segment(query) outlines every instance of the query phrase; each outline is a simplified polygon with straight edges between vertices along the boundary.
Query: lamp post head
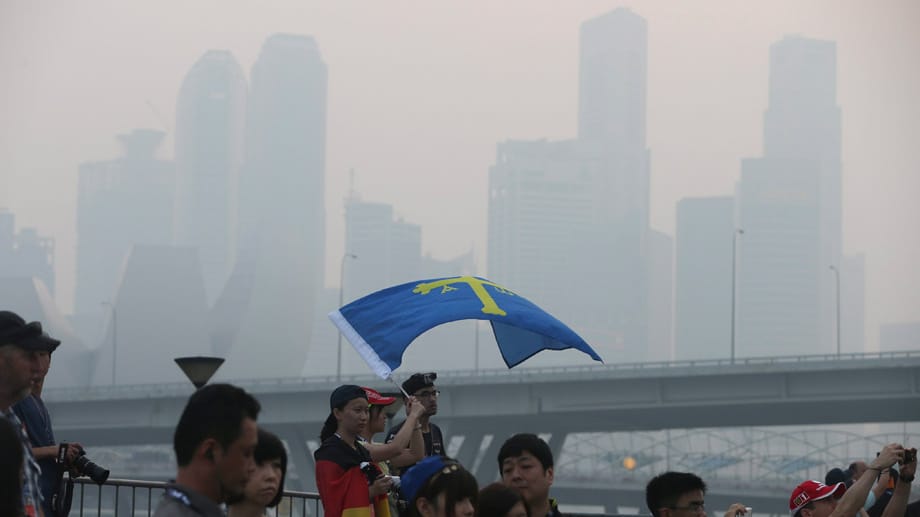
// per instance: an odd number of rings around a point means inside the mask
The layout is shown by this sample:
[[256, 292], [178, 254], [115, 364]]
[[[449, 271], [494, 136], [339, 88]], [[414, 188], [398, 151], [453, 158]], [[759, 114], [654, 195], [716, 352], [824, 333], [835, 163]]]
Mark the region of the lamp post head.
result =
[[224, 358], [200, 356], [185, 357], [175, 358], [174, 360], [183, 372], [196, 388], [200, 388], [206, 384], [224, 361]]

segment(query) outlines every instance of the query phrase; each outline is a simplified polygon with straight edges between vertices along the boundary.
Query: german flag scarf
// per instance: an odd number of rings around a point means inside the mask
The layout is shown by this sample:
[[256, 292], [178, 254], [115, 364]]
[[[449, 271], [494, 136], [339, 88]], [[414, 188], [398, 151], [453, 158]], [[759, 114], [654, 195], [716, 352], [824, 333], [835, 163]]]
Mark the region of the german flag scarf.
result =
[[316, 482], [326, 517], [390, 517], [388, 499], [385, 494], [376, 497], [373, 506], [370, 501], [368, 479], [359, 467], [362, 462], [371, 462], [370, 454], [360, 443], [356, 443], [354, 448], [350, 447], [337, 435], [333, 435], [322, 443], [321, 447], [315, 451], [314, 456], [316, 467]]

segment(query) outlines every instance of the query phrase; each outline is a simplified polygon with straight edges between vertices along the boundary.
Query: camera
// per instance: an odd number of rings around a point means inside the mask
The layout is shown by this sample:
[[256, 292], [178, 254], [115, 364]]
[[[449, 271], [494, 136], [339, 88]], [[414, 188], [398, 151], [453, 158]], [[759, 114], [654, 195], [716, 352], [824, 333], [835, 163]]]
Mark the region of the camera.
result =
[[77, 457], [72, 461], [68, 461], [67, 456], [68, 443], [64, 442], [59, 445], [57, 462], [65, 466], [78, 476], [87, 476], [94, 482], [99, 485], [104, 484], [109, 477], [110, 471], [96, 464], [86, 457], [84, 449], [80, 447], [77, 448]]
[[903, 465], [908, 464], [916, 460], [917, 448], [905, 448], [904, 453], [904, 458], [900, 463]]

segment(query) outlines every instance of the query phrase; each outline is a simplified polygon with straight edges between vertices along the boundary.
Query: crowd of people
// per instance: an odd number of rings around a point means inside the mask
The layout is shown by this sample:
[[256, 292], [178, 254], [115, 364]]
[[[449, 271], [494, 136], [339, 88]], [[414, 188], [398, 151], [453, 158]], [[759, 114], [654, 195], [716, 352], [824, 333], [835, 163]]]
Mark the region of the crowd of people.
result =
[[[316, 483], [325, 517], [561, 517], [559, 506], [550, 494], [554, 478], [554, 459], [550, 445], [533, 433], [518, 433], [503, 442], [496, 457], [498, 481], [480, 489], [476, 479], [462, 464], [446, 455], [444, 432], [430, 419], [437, 414], [439, 393], [436, 373], [417, 373], [401, 385], [406, 418], [390, 429], [382, 443], [373, 438], [386, 430], [387, 408], [398, 400], [367, 387], [340, 385], [329, 396], [330, 412], [319, 434], [320, 444], [314, 453]], [[154, 517], [260, 517], [281, 501], [289, 460], [282, 440], [256, 423], [262, 406], [257, 399], [238, 386], [217, 383], [199, 388], [189, 399], [176, 425], [173, 441], [177, 470], [154, 511]], [[28, 323], [13, 312], [0, 311], [0, 480], [0, 517], [63, 517], [70, 509], [62, 478], [83, 452], [79, 443], [56, 443], [47, 409], [41, 399], [41, 389], [59, 341], [45, 334], [39, 322]], [[874, 458], [828, 472], [825, 482], [806, 480], [794, 488], [789, 499], [790, 517], [920, 517], [920, 503], [907, 504], [917, 465], [916, 450], [892, 442]], [[706, 484], [698, 475], [685, 472], [664, 472], [647, 482], [646, 506], [653, 517], [704, 517], [708, 512], [705, 504]], [[724, 517], [749, 517], [750, 508], [740, 501], [724, 509]]]

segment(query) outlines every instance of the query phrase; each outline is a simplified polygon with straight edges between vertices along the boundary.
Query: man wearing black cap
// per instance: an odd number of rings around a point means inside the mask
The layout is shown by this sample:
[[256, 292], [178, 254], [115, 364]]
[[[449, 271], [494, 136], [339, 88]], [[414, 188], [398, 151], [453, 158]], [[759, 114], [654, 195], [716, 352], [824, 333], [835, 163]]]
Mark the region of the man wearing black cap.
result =
[[20, 430], [24, 455], [22, 497], [24, 514], [29, 515], [42, 515], [41, 505], [42, 499], [39, 478], [41, 470], [36, 462], [27, 436], [20, 420], [12, 410], [12, 405], [30, 395], [33, 381], [41, 378], [41, 367], [40, 352], [50, 353], [56, 345], [52, 345], [52, 340], [41, 339], [43, 331], [39, 322], [26, 323], [19, 315], [9, 311], [0, 311], [0, 414]]
[[[434, 383], [437, 378], [437, 373], [431, 372], [414, 374], [401, 385], [406, 395], [413, 396], [424, 406], [425, 410], [418, 420], [417, 426], [422, 432], [424, 443], [424, 453], [425, 457], [437, 455], [446, 457], [445, 442], [441, 429], [435, 424], [430, 422], [430, 417], [437, 413], [439, 392]], [[387, 444], [393, 440], [405, 422], [405, 420], [390, 429], [386, 439]], [[404, 469], [412, 465], [403, 465]]]
[[[37, 346], [41, 349], [37, 352], [40, 366], [40, 377], [32, 381], [31, 394], [15, 404], [12, 409], [23, 424], [29, 438], [33, 455], [41, 468], [40, 485], [43, 501], [42, 506], [46, 517], [57, 515], [53, 508], [56, 506], [60, 508], [69, 507], [70, 501], [55, 503], [60, 491], [61, 481], [64, 471], [64, 465], [70, 465], [77, 457], [82, 447], [79, 443], [74, 443], [58, 445], [54, 437], [50, 415], [41, 398], [41, 394], [44, 380], [50, 368], [51, 355], [61, 342], [44, 333], [33, 339], [38, 341]], [[58, 452], [63, 453], [64, 463], [58, 463]], [[63, 447], [67, 448], [59, 451]]]

